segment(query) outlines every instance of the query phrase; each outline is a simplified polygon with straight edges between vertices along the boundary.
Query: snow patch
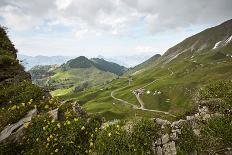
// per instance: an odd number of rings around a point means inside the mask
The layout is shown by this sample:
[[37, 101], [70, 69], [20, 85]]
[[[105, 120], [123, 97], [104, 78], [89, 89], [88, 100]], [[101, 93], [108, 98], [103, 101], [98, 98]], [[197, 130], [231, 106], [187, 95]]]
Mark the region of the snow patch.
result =
[[213, 48], [214, 49], [218, 48], [218, 47], [222, 41], [218, 41], [220, 42], [217, 42]]

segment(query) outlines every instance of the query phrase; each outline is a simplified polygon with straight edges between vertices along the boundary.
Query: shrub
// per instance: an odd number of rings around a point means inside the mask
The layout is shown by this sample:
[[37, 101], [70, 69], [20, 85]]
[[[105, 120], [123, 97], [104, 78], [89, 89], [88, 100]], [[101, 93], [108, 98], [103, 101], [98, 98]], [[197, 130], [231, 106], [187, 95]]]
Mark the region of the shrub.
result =
[[208, 122], [204, 125], [202, 125], [201, 136], [200, 142], [200, 146], [199, 148], [201, 152], [206, 152], [204, 153], [211, 154], [220, 153], [219, 150], [223, 150], [232, 146], [232, 116], [217, 116], [219, 117], [214, 117], [208, 120]]
[[16, 64], [17, 62], [15, 59], [9, 56], [5, 55], [1, 55], [0, 58], [0, 66], [6, 66]]
[[61, 121], [57, 121], [45, 114], [34, 117], [27, 130], [25, 137], [22, 143], [24, 145], [23, 149], [26, 154], [52, 154], [56, 153], [61, 154], [88, 154], [93, 152], [94, 144], [96, 137], [100, 127], [101, 121], [98, 117], [92, 116], [88, 118], [88, 120], [73, 116], [65, 120]]
[[1, 105], [5, 105], [9, 103], [13, 103], [17, 104], [18, 103], [27, 102], [31, 100], [32, 98], [34, 101], [38, 101], [42, 99], [46, 94], [42, 89], [35, 85], [31, 84], [31, 81], [28, 81], [24, 80], [24, 81], [17, 83], [13, 83], [4, 85], [0, 85], [0, 103]]
[[109, 125], [111, 126], [105, 125], [107, 126], [103, 129], [101, 131], [97, 137], [96, 144], [96, 152], [99, 154], [127, 154], [133, 151], [134, 153], [134, 146], [131, 144], [130, 137], [126, 131], [126, 130], [122, 128], [123, 127], [118, 124], [116, 125]]
[[181, 126], [181, 135], [180, 133], [179, 138], [177, 142], [177, 146], [179, 147], [178, 150], [179, 154], [188, 154], [196, 150], [197, 150], [198, 146], [197, 148], [198, 143], [198, 139], [194, 132], [193, 133], [193, 129], [192, 126], [188, 123], [186, 123]]
[[[207, 100], [209, 101], [202, 104], [205, 105], [209, 107], [211, 111], [215, 112], [217, 111], [223, 113], [228, 114], [228, 109], [231, 109], [232, 107], [232, 81], [218, 81], [208, 85], [200, 92], [201, 98], [201, 100]], [[230, 112], [229, 114], [231, 114]]]
[[122, 126], [119, 124], [112, 125], [108, 126], [100, 132], [97, 138], [96, 145], [96, 149], [99, 154], [153, 154], [152, 145], [154, 141], [158, 136], [158, 131], [159, 129], [153, 121], [146, 119], [138, 119], [140, 120], [135, 120], [132, 122], [127, 122], [125, 126]]

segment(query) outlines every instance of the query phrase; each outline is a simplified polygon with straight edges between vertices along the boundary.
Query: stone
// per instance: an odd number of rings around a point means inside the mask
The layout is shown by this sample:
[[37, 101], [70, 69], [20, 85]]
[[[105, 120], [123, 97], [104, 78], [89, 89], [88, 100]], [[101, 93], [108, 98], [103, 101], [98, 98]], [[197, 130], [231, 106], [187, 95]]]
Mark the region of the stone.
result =
[[208, 113], [209, 111], [207, 106], [200, 107], [199, 105], [198, 109], [199, 113], [204, 114]]
[[186, 119], [190, 121], [194, 119], [196, 117], [192, 116], [186, 116]]
[[21, 130], [24, 124], [28, 122], [30, 122], [32, 117], [37, 114], [37, 110], [36, 108], [32, 110], [28, 112], [28, 113], [25, 117], [21, 119], [17, 122], [13, 124], [9, 125], [4, 128], [5, 129], [1, 131], [0, 136], [0, 142], [1, 142], [7, 138], [12, 134], [15, 129]]
[[169, 143], [170, 150], [172, 155], [176, 155], [177, 153], [175, 145], [175, 142], [173, 141]]
[[176, 140], [178, 139], [177, 133], [175, 132], [174, 132], [170, 134], [170, 139], [175, 141]]
[[171, 127], [176, 127], [177, 128], [184, 122], [186, 122], [186, 120], [181, 119], [177, 121], [176, 121], [171, 124]]
[[163, 155], [162, 150], [162, 149], [159, 145], [157, 148], [156, 146], [156, 151], [157, 155]]
[[162, 144], [166, 144], [169, 140], [169, 135], [167, 134], [163, 135], [162, 136]]
[[171, 142], [170, 142], [164, 145], [163, 147], [163, 151], [164, 155], [176, 155], [177, 153], [175, 145], [175, 142], [173, 141]]
[[209, 119], [211, 117], [210, 114], [206, 114], [204, 115], [203, 115], [202, 119], [205, 120]]
[[58, 120], [58, 108], [55, 109], [48, 112], [48, 113], [53, 119]]
[[158, 118], [155, 119], [157, 120], [155, 120], [157, 124], [162, 126], [165, 125], [171, 124], [169, 121]]
[[161, 138], [158, 138], [155, 142], [156, 145], [161, 145], [162, 143]]
[[193, 132], [198, 136], [200, 136], [200, 130], [198, 129], [193, 129]]

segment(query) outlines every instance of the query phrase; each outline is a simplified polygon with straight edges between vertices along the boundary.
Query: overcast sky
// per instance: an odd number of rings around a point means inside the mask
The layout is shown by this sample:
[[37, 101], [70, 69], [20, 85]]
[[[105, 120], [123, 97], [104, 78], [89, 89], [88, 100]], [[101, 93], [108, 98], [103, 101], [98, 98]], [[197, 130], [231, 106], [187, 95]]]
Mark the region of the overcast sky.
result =
[[129, 55], [145, 53], [164, 53], [167, 49], [186, 38], [209, 27], [214, 26], [232, 18], [232, 0], [0, 0], [0, 24], [4, 26], [8, 27], [9, 35], [11, 39], [14, 43], [20, 54], [33, 55], [68, 55], [75, 56], [84, 55], [89, 57], [93, 57], [99, 55], [111, 56], [118, 55]]

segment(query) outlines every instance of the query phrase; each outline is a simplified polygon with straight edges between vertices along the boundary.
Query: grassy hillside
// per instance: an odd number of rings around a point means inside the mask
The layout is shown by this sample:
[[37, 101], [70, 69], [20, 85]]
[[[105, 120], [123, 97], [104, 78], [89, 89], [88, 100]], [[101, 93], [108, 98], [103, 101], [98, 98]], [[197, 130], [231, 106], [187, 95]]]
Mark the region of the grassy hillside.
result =
[[[123, 77], [115, 80], [104, 86], [95, 90], [90, 89], [80, 94], [76, 93], [69, 95], [63, 97], [65, 98], [69, 98], [83, 102], [82, 103], [84, 108], [88, 111], [94, 113], [100, 113], [110, 119], [130, 116], [135, 115], [136, 111], [129, 106], [130, 104], [124, 105], [118, 101], [112, 98], [111, 94], [114, 90], [114, 96], [137, 106], [141, 106], [133, 92], [133, 91], [144, 87], [144, 92], [140, 94], [140, 98], [144, 103], [144, 108], [151, 110], [158, 110], [177, 115], [191, 109], [196, 103], [198, 96], [198, 91], [206, 84], [219, 80], [232, 80], [232, 52], [232, 43], [229, 39], [232, 35], [232, 21], [230, 20], [218, 26], [206, 30], [192, 37], [186, 39], [182, 42], [171, 48], [161, 57], [157, 57], [155, 56], [146, 62], [125, 73]], [[142, 116], [152, 113], [149, 117], [154, 117], [157, 113], [155, 112], [140, 110], [138, 110]], [[222, 45], [216, 48], [213, 46], [220, 41], [222, 41]], [[123, 107], [128, 106], [130, 111]], [[130, 79], [130, 86], [128, 80]], [[210, 37], [211, 34], [214, 37]]]
[[29, 71], [32, 76], [33, 82], [41, 86], [47, 86], [52, 90], [51, 94], [54, 96], [59, 96], [74, 92], [78, 92], [90, 87], [97, 87], [106, 83], [110, 81], [120, 75], [124, 72], [126, 68], [117, 64], [106, 61], [102, 59], [95, 58], [89, 59], [83, 56], [81, 56], [74, 59], [70, 60], [66, 63], [60, 66], [38, 66], [33, 68]]

